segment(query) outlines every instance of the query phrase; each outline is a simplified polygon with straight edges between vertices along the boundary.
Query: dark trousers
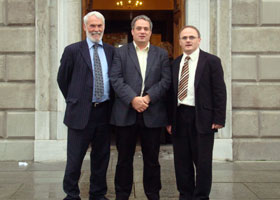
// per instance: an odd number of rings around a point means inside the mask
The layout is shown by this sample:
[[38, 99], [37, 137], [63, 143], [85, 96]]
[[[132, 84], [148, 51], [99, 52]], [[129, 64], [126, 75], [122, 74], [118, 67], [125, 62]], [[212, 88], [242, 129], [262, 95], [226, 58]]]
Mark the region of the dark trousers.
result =
[[177, 187], [180, 194], [180, 200], [205, 200], [209, 199], [209, 195], [211, 190], [212, 178], [212, 156], [214, 140], [214, 133], [205, 133], [201, 134], [197, 133], [195, 126], [195, 107], [184, 106], [180, 105], [178, 109], [177, 116], [177, 122], [176, 133], [172, 139], [173, 143], [175, 168]]
[[89, 199], [96, 200], [100, 198], [104, 197], [107, 191], [106, 176], [110, 155], [110, 127], [108, 123], [108, 103], [104, 103], [96, 107], [92, 106], [90, 118], [88, 124], [84, 130], [76, 130], [69, 128], [68, 130], [67, 153], [67, 161], [64, 179], [63, 182], [63, 189], [67, 195], [65, 200], [75, 199], [79, 200], [81, 198], [79, 196], [80, 192], [78, 184], [81, 173], [81, 168], [83, 160], [88, 149], [89, 145], [91, 145], [90, 162], [91, 167], [90, 184], [89, 195]]
[[116, 127], [116, 142], [118, 153], [118, 160], [116, 168], [115, 181], [116, 200], [128, 200], [132, 189], [133, 179], [133, 161], [137, 140], [138, 137], [140, 137], [144, 164], [143, 178], [144, 190], [146, 195], [149, 200], [159, 200], [159, 192], [161, 188], [160, 173], [160, 165], [158, 160], [160, 145], [160, 140], [161, 128], [147, 128], [144, 124], [142, 114], [138, 114], [138, 118], [136, 124], [132, 126], [120, 127]]

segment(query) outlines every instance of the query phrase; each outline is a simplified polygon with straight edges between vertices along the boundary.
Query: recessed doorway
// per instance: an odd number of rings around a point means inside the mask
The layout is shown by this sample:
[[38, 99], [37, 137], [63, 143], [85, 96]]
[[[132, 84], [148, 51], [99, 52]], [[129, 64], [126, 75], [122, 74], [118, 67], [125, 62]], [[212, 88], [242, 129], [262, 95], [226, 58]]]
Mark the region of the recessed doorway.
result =
[[[136, 15], [145, 14], [153, 21], [153, 33], [151, 39], [151, 44], [164, 48], [168, 51], [170, 59], [176, 58], [181, 52], [178, 42], [178, 32], [185, 22], [184, 0], [141, 0], [142, 4], [141, 6], [133, 6], [138, 0], [122, 0], [124, 6], [117, 6], [117, 2], [121, 0], [82, 0], [83, 12], [83, 17], [88, 12], [95, 10], [100, 11], [104, 16], [106, 20], [106, 26], [103, 40], [108, 43], [114, 46], [118, 46], [132, 41], [130, 22]], [[83, 32], [83, 38], [85, 38], [85, 34]]]

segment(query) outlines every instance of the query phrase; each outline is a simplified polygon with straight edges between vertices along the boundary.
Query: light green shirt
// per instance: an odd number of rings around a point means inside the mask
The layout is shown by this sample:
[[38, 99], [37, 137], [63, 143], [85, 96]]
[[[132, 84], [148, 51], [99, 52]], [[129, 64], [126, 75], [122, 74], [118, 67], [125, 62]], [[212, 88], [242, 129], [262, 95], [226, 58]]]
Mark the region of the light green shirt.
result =
[[150, 43], [148, 43], [148, 44], [145, 48], [141, 49], [137, 46], [135, 42], [133, 40], [133, 43], [135, 47], [138, 59], [138, 60], [140, 67], [142, 79], [142, 84], [141, 95], [142, 97], [145, 85], [145, 79], [147, 63], [148, 53], [150, 45]]

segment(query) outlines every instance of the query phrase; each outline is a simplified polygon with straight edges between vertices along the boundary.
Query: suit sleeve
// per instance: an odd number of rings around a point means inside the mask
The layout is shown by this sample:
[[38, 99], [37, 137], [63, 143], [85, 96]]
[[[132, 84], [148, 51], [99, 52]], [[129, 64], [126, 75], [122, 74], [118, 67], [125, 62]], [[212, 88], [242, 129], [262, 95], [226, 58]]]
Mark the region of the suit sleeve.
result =
[[224, 80], [224, 76], [223, 69], [221, 64], [221, 60], [219, 58], [215, 57], [215, 59], [212, 59], [210, 63], [211, 67], [212, 70], [211, 75], [213, 94], [213, 102], [214, 114], [213, 123], [225, 126], [226, 110], [226, 100], [227, 96], [226, 91], [226, 86]]
[[122, 68], [124, 67], [122, 62], [125, 62], [126, 56], [121, 56], [120, 53], [121, 49], [115, 49], [115, 52], [112, 67], [110, 74], [110, 78], [111, 84], [114, 90], [116, 95], [127, 105], [131, 105], [130, 104], [133, 98], [137, 96], [136, 92], [127, 84], [125, 82]]
[[68, 88], [71, 79], [73, 68], [73, 57], [69, 47], [66, 47], [60, 61], [60, 65], [57, 78], [58, 85], [65, 99], [67, 98]]
[[163, 51], [163, 53], [161, 53], [160, 61], [161, 69], [161, 80], [153, 85], [153, 86], [146, 91], [146, 93], [150, 96], [151, 102], [152, 103], [154, 103], [161, 99], [162, 97], [166, 96], [167, 92], [169, 89], [171, 82], [171, 77], [170, 64], [168, 56], [167, 51]]

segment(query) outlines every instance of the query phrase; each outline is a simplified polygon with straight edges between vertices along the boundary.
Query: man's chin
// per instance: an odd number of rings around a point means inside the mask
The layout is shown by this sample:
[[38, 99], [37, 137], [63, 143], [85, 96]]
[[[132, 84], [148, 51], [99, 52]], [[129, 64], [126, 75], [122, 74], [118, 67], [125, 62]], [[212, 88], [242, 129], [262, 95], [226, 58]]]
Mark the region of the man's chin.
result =
[[95, 43], [100, 41], [100, 39], [98, 38], [92, 38], [91, 36], [90, 40]]
[[90, 40], [95, 43], [97, 43], [103, 38], [99, 37], [99, 38], [89, 37]]

